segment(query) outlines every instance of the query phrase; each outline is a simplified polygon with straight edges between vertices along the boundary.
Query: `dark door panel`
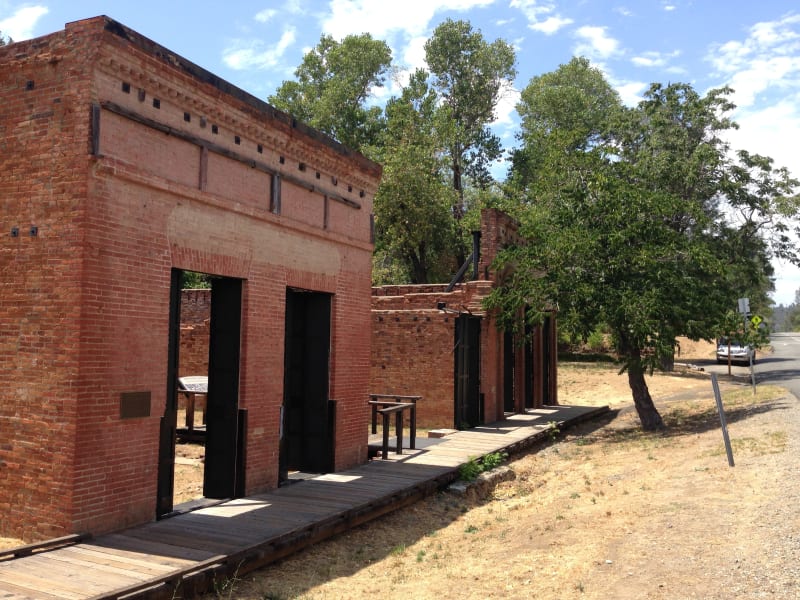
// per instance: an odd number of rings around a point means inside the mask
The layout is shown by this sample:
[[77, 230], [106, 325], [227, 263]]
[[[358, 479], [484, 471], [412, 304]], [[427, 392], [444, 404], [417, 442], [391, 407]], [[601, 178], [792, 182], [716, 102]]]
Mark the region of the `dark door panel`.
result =
[[241, 279], [217, 278], [212, 280], [207, 409], [206, 417], [207, 429], [203, 494], [209, 498], [230, 498], [236, 496], [237, 468], [237, 457], [239, 408], [238, 404], [242, 284]]
[[169, 313], [167, 384], [165, 413], [160, 422], [156, 517], [158, 518], [171, 512], [173, 508], [173, 497], [176, 435], [177, 423], [177, 384], [179, 357], [181, 285], [182, 271], [174, 268], [171, 273]]
[[288, 479], [288, 471], [327, 472], [333, 470], [333, 436], [328, 398], [331, 325], [331, 295], [288, 288], [286, 299], [286, 315], [284, 379], [283, 435], [280, 457], [280, 480]]
[[510, 331], [504, 332], [503, 357], [503, 386], [504, 412], [515, 412], [514, 384], [515, 378], [515, 355], [514, 338]]
[[483, 415], [480, 391], [480, 337], [481, 319], [465, 315], [457, 317], [455, 324], [455, 364], [454, 368], [455, 380], [455, 397], [454, 426], [461, 429], [475, 427], [483, 422]]

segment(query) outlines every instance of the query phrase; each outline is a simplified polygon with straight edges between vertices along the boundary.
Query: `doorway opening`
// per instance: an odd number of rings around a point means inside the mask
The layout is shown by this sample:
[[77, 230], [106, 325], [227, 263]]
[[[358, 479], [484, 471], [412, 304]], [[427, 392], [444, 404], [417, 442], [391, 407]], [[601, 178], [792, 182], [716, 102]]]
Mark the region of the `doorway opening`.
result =
[[335, 401], [328, 400], [332, 295], [293, 288], [287, 288], [286, 295], [284, 356], [284, 395], [281, 410], [281, 435], [279, 465], [279, 485], [303, 478], [305, 474], [330, 472], [334, 469], [335, 417]]
[[455, 395], [454, 426], [458, 429], [467, 429], [483, 424], [483, 400], [480, 390], [480, 342], [481, 318], [463, 314], [455, 319], [455, 339], [454, 350]]
[[[157, 518], [207, 503], [211, 499], [224, 499], [244, 495], [246, 412], [239, 408], [239, 356], [241, 332], [242, 280], [202, 274], [209, 287], [205, 292], [206, 304], [206, 320], [194, 318], [195, 325], [206, 323], [206, 332], [195, 332], [192, 341], [196, 347], [181, 342], [182, 326], [182, 302], [186, 282], [197, 279], [198, 274], [173, 269], [171, 278], [167, 391], [167, 400], [160, 431]], [[206, 360], [199, 359], [189, 360], [192, 353], [205, 355]], [[181, 356], [182, 352], [187, 355], [185, 362]]]
[[515, 402], [515, 382], [516, 360], [516, 352], [514, 336], [511, 331], [504, 331], [503, 336], [503, 408], [506, 415], [514, 413], [516, 409]]

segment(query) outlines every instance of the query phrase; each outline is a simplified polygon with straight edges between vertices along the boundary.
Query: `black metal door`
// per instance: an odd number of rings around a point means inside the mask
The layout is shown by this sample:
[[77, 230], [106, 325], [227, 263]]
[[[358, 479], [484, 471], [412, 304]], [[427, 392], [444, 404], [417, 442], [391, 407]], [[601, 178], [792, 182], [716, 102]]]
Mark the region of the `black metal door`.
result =
[[209, 498], [229, 498], [236, 497], [237, 471], [237, 444], [244, 445], [244, 440], [238, 440], [238, 408], [242, 286], [242, 280], [226, 278], [212, 278], [208, 384], [206, 423], [207, 427], [203, 494]]
[[280, 480], [286, 480], [289, 470], [312, 472], [327, 472], [333, 469], [333, 431], [328, 404], [331, 312], [331, 295], [287, 288], [285, 323], [284, 395], [283, 420], [280, 460]]
[[483, 418], [480, 391], [480, 338], [481, 318], [462, 315], [455, 320], [455, 350], [454, 354], [455, 396], [454, 427], [461, 429], [474, 427], [483, 423]]
[[526, 323], [525, 328], [524, 359], [524, 404], [525, 408], [533, 408], [535, 404], [534, 393], [535, 378], [534, 363], [534, 328]]
[[508, 331], [504, 332], [503, 357], [503, 386], [504, 412], [515, 412], [514, 391], [515, 351], [513, 334]]
[[542, 366], [542, 380], [543, 404], [547, 405], [551, 403], [553, 399], [551, 395], [551, 386], [555, 341], [552, 334], [553, 326], [553, 321], [551, 317], [546, 317], [541, 325], [542, 335], [542, 356], [541, 360]]
[[177, 419], [177, 384], [179, 357], [181, 290], [182, 271], [174, 268], [171, 273], [169, 315], [167, 382], [165, 414], [161, 417], [158, 462], [157, 494], [156, 517], [159, 518], [173, 510], [175, 453]]

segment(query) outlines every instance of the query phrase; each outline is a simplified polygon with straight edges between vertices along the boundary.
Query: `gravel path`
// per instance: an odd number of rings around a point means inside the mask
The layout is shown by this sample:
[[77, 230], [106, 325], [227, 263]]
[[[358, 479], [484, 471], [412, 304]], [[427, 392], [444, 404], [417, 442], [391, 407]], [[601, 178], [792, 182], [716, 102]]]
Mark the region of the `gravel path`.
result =
[[796, 599], [800, 597], [800, 473], [797, 468], [800, 455], [800, 402], [792, 395], [774, 403], [774, 409], [758, 414], [746, 429], [756, 429], [755, 433], [785, 431], [787, 435], [785, 452], [747, 457], [738, 462], [735, 469], [750, 470], [761, 483], [759, 497], [750, 506], [750, 519], [741, 519], [742, 556], [737, 560], [723, 565], [730, 578], [730, 585], [719, 590], [719, 598], [775, 598]]

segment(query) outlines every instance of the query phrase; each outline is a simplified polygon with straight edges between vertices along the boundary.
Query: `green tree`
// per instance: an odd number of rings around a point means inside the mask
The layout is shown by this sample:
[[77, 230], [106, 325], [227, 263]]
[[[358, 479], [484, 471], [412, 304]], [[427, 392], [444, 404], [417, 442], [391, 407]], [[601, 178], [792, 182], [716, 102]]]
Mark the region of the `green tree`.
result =
[[604, 141], [610, 127], [610, 122], [622, 108], [620, 97], [608, 83], [598, 69], [592, 67], [586, 58], [576, 57], [555, 71], [535, 77], [521, 93], [517, 110], [521, 120], [521, 130], [517, 137], [523, 145], [512, 152], [512, 166], [508, 176], [517, 189], [537, 198], [542, 194], [559, 194], [571, 178], [580, 178], [583, 162], [573, 160]]
[[[425, 45], [426, 62], [433, 77], [433, 85], [440, 95], [442, 116], [439, 121], [439, 134], [444, 143], [449, 160], [453, 188], [458, 196], [452, 212], [458, 229], [467, 209], [464, 190], [464, 176], [480, 187], [487, 187], [492, 181], [489, 171], [490, 164], [501, 157], [502, 151], [499, 138], [490, 132], [489, 126], [496, 117], [496, 108], [505, 84], [516, 76], [514, 49], [501, 38], [488, 43], [479, 30], [474, 30], [469, 22], [448, 19], [439, 25]], [[459, 260], [463, 262], [464, 254], [463, 247], [459, 250]]]
[[376, 267], [374, 275], [375, 283], [390, 283], [399, 276], [412, 283], [425, 283], [445, 279], [452, 270], [453, 224], [450, 210], [453, 203], [453, 192], [446, 184], [442, 174], [445, 168], [437, 135], [437, 96], [426, 83], [427, 73], [417, 70], [400, 97], [389, 101], [386, 108], [386, 129], [380, 140], [380, 157], [384, 166], [382, 181], [375, 199], [376, 229]]
[[[763, 264], [772, 251], [763, 234], [744, 237], [742, 224], [731, 222], [721, 207], [730, 192], [747, 193], [730, 182], [731, 165], [721, 133], [734, 125], [726, 115], [733, 107], [725, 99], [728, 90], [713, 90], [703, 97], [681, 83], [663, 88], [655, 84], [636, 109], [622, 109], [602, 83], [602, 76], [578, 58], [549, 77], [535, 79], [522, 95], [520, 114], [531, 117], [523, 121], [522, 150], [515, 158], [512, 180], [529, 195], [523, 222], [529, 245], [510, 249], [501, 257], [509, 276], [490, 298], [489, 305], [500, 311], [502, 321], [510, 327], [524, 305], [542, 310], [545, 302], [558, 302], [562, 324], [586, 337], [599, 323], [607, 324], [627, 374], [637, 412], [645, 430], [664, 427], [643, 375], [672, 358], [677, 336], [712, 340], [722, 316], [742, 291], [730, 273], [765, 272]], [[791, 188], [762, 173], [777, 190], [775, 203], [757, 207], [763, 217], [775, 216], [775, 205], [783, 202]], [[733, 235], [745, 251], [731, 254], [728, 245]], [[564, 106], [577, 112], [576, 116], [558, 114]], [[745, 283], [755, 285], [759, 278], [753, 277]]]
[[[796, 193], [798, 183], [785, 168], [774, 168], [772, 159], [741, 150], [733, 155], [720, 134], [737, 126], [728, 115], [734, 106], [727, 97], [733, 92], [730, 88], [712, 90], [702, 97], [687, 84], [660, 85], [653, 84], [639, 108], [646, 125], [637, 124], [634, 135], [624, 140], [620, 147], [627, 149], [626, 155], [635, 159], [653, 185], [677, 195], [689, 202], [698, 202], [717, 224], [718, 249], [729, 264], [728, 276], [739, 290], [739, 296], [749, 297], [754, 310], [766, 314], [771, 303], [767, 295], [773, 288], [774, 271], [770, 259], [777, 257], [796, 263], [800, 256], [790, 237], [792, 230], [797, 234], [800, 199]], [[679, 216], [673, 226], [690, 234], [693, 223]], [[649, 134], [638, 140], [634, 139], [644, 130]]]
[[[600, 323], [605, 323], [611, 332], [613, 344], [624, 363], [637, 412], [645, 429], [661, 429], [663, 423], [650, 395], [644, 376], [647, 371], [659, 366], [662, 357], [672, 353], [676, 334], [688, 334], [692, 337], [711, 337], [714, 323], [705, 318], [709, 313], [716, 316], [729, 298], [730, 290], [723, 285], [708, 285], [724, 279], [725, 267], [705, 240], [680, 235], [669, 224], [676, 211], [686, 209], [672, 196], [645, 192], [629, 183], [628, 164], [611, 162], [591, 171], [585, 180], [585, 186], [548, 203], [546, 210], [538, 210], [525, 225], [529, 245], [509, 250], [503, 258], [516, 266], [506, 283], [493, 293], [490, 305], [501, 309], [508, 325], [521, 308], [540, 299], [556, 300], [563, 320], [586, 335]], [[675, 332], [675, 321], [687, 323], [687, 331]], [[703, 218], [702, 212], [696, 211], [698, 220]]]
[[328, 134], [349, 148], [365, 153], [374, 145], [383, 126], [383, 110], [378, 106], [370, 106], [369, 101], [374, 88], [383, 86], [391, 64], [391, 50], [385, 42], [373, 39], [369, 34], [347, 36], [339, 43], [328, 35], [321, 36], [319, 43], [304, 56], [302, 63], [295, 71], [296, 80], [283, 82], [274, 95], [269, 97], [269, 102], [276, 107], [289, 113], [296, 118]]
[[7, 44], [13, 43], [13, 40], [10, 38], [5, 38], [2, 33], [2, 31], [0, 31], [0, 46], [3, 46]]

